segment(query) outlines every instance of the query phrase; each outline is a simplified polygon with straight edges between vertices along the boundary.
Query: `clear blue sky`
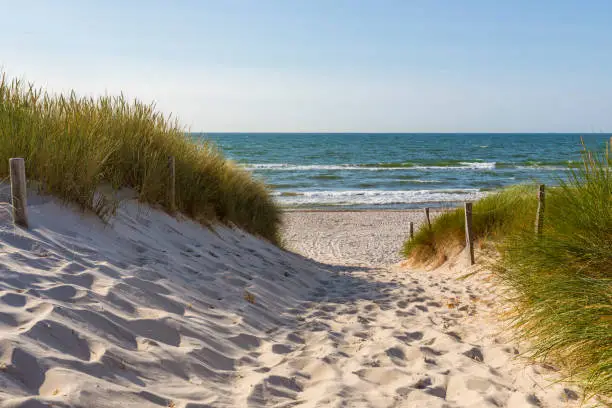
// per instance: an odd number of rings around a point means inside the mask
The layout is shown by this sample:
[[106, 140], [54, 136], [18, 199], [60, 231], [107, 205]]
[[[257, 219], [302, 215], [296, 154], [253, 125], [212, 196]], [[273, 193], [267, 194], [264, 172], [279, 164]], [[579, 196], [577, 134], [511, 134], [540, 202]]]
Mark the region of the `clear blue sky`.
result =
[[282, 131], [531, 132], [612, 132], [612, 0], [414, 1], [263, 0], [243, 1], [86, 1], [0, 1], [0, 65], [10, 76], [19, 76], [54, 91], [73, 89], [84, 95], [123, 93], [147, 101], [155, 101], [160, 110], [174, 114], [193, 131]]

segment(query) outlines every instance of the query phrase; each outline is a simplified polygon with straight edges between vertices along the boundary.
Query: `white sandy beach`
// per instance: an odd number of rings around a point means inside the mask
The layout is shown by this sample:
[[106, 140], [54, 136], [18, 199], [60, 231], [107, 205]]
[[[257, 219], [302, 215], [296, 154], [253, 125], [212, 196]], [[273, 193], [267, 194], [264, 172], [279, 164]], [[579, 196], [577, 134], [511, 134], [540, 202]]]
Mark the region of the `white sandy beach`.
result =
[[51, 200], [33, 196], [29, 208], [31, 227], [28, 231], [13, 228], [8, 211], [0, 213], [0, 406], [5, 407], [463, 407], [569, 407], [579, 405], [578, 389], [550, 382], [558, 378], [554, 368], [528, 364], [519, 358], [522, 347], [512, 342], [491, 312], [502, 301], [486, 276], [460, 281], [461, 264], [430, 273], [396, 266], [409, 221], [422, 222], [421, 212], [286, 212], [285, 241], [291, 253], [237, 230], [219, 226], [209, 229], [132, 202], [125, 202], [109, 226], [91, 215], [80, 214]]

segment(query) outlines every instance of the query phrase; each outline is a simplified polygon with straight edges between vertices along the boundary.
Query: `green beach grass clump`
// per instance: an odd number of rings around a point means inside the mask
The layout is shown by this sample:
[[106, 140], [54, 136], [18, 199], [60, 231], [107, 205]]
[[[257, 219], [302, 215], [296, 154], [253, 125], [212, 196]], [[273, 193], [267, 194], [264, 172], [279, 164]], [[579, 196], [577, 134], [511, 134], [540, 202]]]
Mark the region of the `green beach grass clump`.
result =
[[[473, 231], [475, 240], [481, 240], [487, 238], [494, 240], [522, 227], [529, 220], [533, 223], [533, 215], [537, 209], [536, 186], [520, 185], [511, 187], [485, 197], [473, 203]], [[406, 241], [403, 247], [403, 254], [415, 264], [423, 264], [427, 263], [433, 266], [439, 265], [447, 259], [461, 250], [465, 244], [465, 210], [461, 208], [440, 215], [432, 222], [431, 229], [424, 227], [417, 231], [413, 239]]]
[[[606, 399], [612, 396], [612, 152], [610, 145], [602, 155], [584, 150], [582, 167], [570, 169], [568, 179], [560, 182], [559, 186], [547, 189], [543, 231], [541, 235], [535, 235], [535, 217], [537, 205], [536, 186], [515, 186], [490, 195], [473, 204], [474, 239], [494, 244], [499, 254], [490, 266], [506, 285], [509, 296], [515, 306], [509, 316], [519, 338], [529, 340], [531, 357], [539, 360], [552, 362], [562, 367], [568, 379], [583, 385], [587, 396], [598, 394]], [[462, 208], [439, 216], [432, 224], [431, 230], [423, 228], [404, 247], [404, 255], [414, 263], [437, 265], [464, 248], [464, 213]]]
[[24, 157], [28, 179], [36, 181], [41, 191], [94, 211], [101, 215], [106, 214], [113, 205], [108, 199], [98, 200], [96, 193], [102, 185], [111, 185], [114, 189], [125, 188], [135, 189], [141, 202], [168, 207], [167, 193], [169, 184], [168, 156], [174, 156], [176, 164], [176, 200], [177, 210], [200, 222], [216, 220], [232, 223], [276, 243], [280, 214], [265, 185], [225, 158], [211, 143], [193, 141], [175, 120], [156, 111], [154, 105], [147, 105], [136, 100], [129, 102], [122, 96], [93, 98], [79, 97], [73, 92], [67, 95], [51, 95], [19, 80], [10, 80], [2, 73], [0, 81], [0, 177], [8, 177], [8, 159], [12, 157]]
[[533, 358], [552, 361], [563, 366], [572, 379], [581, 383], [585, 388], [587, 395], [598, 394], [612, 398], [612, 161], [609, 152], [605, 155], [585, 155], [584, 166], [572, 171], [569, 179], [551, 191], [545, 214], [544, 232], [539, 237], [527, 232], [512, 234], [504, 239], [499, 246], [501, 256], [494, 269], [511, 290], [517, 306], [513, 315], [513, 322], [521, 338], [531, 340]]

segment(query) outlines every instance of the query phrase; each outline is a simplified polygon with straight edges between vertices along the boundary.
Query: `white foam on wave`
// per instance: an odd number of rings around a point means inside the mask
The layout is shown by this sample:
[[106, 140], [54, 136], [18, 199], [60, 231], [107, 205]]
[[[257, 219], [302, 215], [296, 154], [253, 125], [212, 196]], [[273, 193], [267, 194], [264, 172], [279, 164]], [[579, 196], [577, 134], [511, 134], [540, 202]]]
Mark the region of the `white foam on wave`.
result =
[[369, 170], [373, 168], [369, 168], [349, 165], [298, 165], [282, 163], [267, 163], [263, 164], [249, 164], [245, 165], [245, 169], [250, 170], [269, 170], [292, 171], [324, 170]]
[[473, 169], [494, 169], [496, 166], [496, 162], [462, 162], [460, 163], [462, 167], [457, 167], [460, 168], [465, 168], [465, 167]]
[[418, 165], [414, 166], [380, 167], [375, 167], [359, 166], [351, 164], [329, 165], [300, 165], [284, 163], [267, 163], [245, 164], [244, 168], [251, 171], [256, 170], [298, 171], [334, 170], [357, 170], [374, 171], [397, 170], [409, 170], [413, 169], [420, 170], [445, 170], [449, 169], [466, 170], [486, 170], [495, 169], [496, 162], [461, 162], [456, 166], [436, 166]]
[[536, 170], [557, 171], [570, 171], [571, 169], [572, 168], [566, 166], [566, 167], [550, 165], [541, 165], [535, 164], [533, 165], [528, 165], [530, 166], [522, 165], [518, 165], [514, 167], [515, 169], [522, 170]]
[[413, 179], [406, 179], [408, 180], [400, 179], [392, 179], [389, 181], [401, 182], [407, 184], [415, 183], [416, 184], [428, 184], [443, 183], [443, 181], [439, 180], [433, 180]]
[[476, 189], [444, 189], [442, 190], [342, 190], [320, 191], [293, 192], [287, 195], [277, 191], [272, 193], [281, 205], [308, 205], [312, 204], [327, 205], [367, 205], [423, 203], [469, 201], [476, 200], [487, 194]]

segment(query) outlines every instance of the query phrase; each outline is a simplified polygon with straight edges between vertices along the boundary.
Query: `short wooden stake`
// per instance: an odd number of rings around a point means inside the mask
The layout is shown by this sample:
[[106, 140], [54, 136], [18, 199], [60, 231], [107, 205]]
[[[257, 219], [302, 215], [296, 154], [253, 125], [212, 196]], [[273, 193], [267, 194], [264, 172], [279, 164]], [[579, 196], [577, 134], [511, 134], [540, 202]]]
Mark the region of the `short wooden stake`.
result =
[[540, 184], [538, 191], [538, 204], [536, 216], [535, 226], [535, 230], [536, 234], [541, 235], [543, 227], [544, 221], [545, 196], [545, 184]]
[[414, 237], [414, 223], [412, 222], [411, 221], [409, 225], [410, 239], [412, 240]]
[[174, 212], [176, 209], [176, 178], [175, 157], [173, 156], [168, 156], [169, 179], [168, 204], [168, 208], [170, 212]]
[[431, 229], [430, 212], [430, 208], [426, 207], [424, 210], [425, 215], [428, 228], [429, 229]]
[[474, 252], [473, 243], [472, 218], [472, 202], [465, 202], [464, 206], [465, 208], [465, 223], [466, 241], [466, 245], [468, 260], [470, 266], [475, 264]]
[[28, 228], [27, 207], [27, 192], [25, 168], [25, 163], [23, 158], [9, 158], [11, 194], [14, 224]]

